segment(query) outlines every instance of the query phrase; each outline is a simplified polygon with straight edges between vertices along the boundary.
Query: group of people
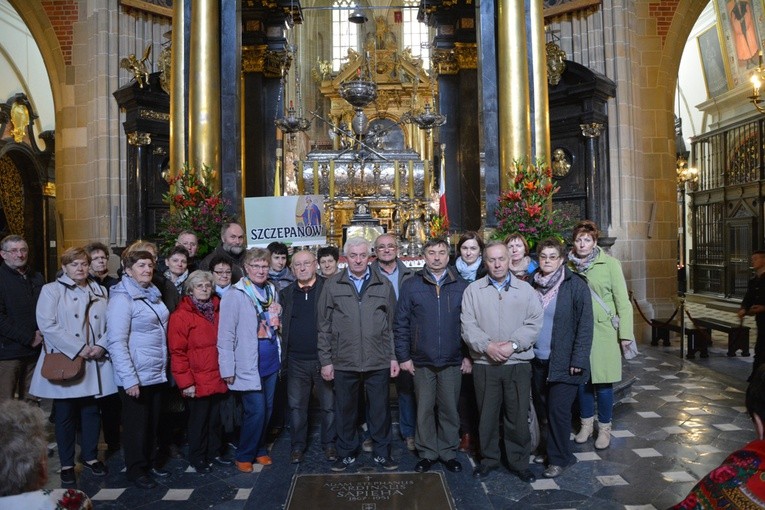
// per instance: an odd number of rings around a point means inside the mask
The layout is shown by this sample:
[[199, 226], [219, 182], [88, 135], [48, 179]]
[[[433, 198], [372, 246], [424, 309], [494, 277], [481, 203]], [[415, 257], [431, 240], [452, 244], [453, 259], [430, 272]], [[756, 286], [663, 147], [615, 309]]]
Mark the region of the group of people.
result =
[[[593, 433], [597, 401], [597, 449], [609, 446], [614, 382], [621, 380], [620, 342], [633, 339], [631, 309], [619, 263], [597, 247], [599, 232], [594, 223], [585, 220], [574, 229], [573, 248], [568, 254], [559, 240], [546, 239], [537, 246], [538, 262], [530, 257], [528, 244], [520, 234], [486, 244], [475, 231], [462, 235], [453, 261], [446, 240], [430, 239], [423, 248], [424, 267], [416, 272], [398, 259], [398, 243], [392, 235], [382, 234], [373, 243], [363, 238], [349, 238], [343, 248], [348, 267], [339, 272], [337, 248], [295, 251], [288, 267], [288, 248], [280, 243], [246, 250], [242, 225], [223, 224], [220, 245], [201, 261], [196, 258], [197, 239], [192, 232], [181, 233], [176, 246], [160, 260], [155, 244], [139, 240], [122, 252], [119, 279], [108, 274], [108, 247], [97, 243], [64, 251], [60, 275], [49, 285], [29, 265], [25, 239], [11, 235], [0, 241], [0, 327], [2, 331], [0, 398], [51, 398], [63, 485], [75, 483], [75, 444], [79, 437], [81, 465], [97, 477], [107, 474], [107, 467], [97, 456], [101, 429], [110, 451], [123, 447], [127, 477], [139, 487], [150, 488], [169, 473], [162, 468], [157, 447], [173, 443], [170, 427], [181, 427], [188, 442], [188, 461], [197, 472], [208, 473], [214, 465], [235, 465], [243, 473], [272, 463], [266, 441], [270, 424], [280, 419], [290, 426], [292, 463], [302, 462], [307, 446], [309, 403], [314, 392], [320, 405], [322, 450], [333, 471], [342, 471], [355, 462], [361, 450], [371, 452], [373, 463], [388, 471], [399, 467], [392, 454], [390, 383], [394, 378], [399, 407], [399, 433], [407, 448], [418, 453], [417, 472], [427, 471], [438, 460], [451, 472], [463, 470], [456, 454], [460, 446], [477, 447], [481, 461], [473, 474], [481, 479], [499, 466], [502, 437], [510, 469], [525, 481], [534, 481], [527, 461], [533, 448], [528, 423], [532, 400], [544, 428], [536, 459], [547, 464], [544, 476], [557, 477], [574, 459], [569, 446], [571, 408], [578, 397], [582, 424], [575, 441], [586, 442]], [[69, 381], [52, 380], [43, 375], [47, 356], [58, 354], [84, 361], [84, 372]], [[239, 426], [234, 460], [224, 455], [223, 424]], [[173, 399], [180, 399], [186, 415], [173, 417]]]

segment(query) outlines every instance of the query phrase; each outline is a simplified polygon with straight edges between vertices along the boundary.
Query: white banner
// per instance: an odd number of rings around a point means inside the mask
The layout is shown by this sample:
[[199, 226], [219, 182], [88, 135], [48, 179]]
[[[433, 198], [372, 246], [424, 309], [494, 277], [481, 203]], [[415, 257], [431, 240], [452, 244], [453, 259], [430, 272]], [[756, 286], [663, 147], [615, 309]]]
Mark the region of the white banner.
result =
[[269, 197], [250, 197], [244, 199], [247, 247], [264, 247], [272, 242], [277, 241], [293, 246], [316, 245], [326, 245], [326, 231], [324, 225], [323, 195], [297, 195], [293, 196]]

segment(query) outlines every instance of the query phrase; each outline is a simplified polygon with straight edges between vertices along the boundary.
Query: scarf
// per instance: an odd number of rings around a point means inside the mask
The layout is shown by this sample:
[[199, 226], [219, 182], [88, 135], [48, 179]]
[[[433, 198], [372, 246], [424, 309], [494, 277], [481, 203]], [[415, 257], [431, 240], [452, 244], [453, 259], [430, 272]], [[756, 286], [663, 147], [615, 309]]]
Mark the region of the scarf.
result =
[[480, 267], [482, 263], [482, 257], [479, 256], [477, 260], [472, 264], [468, 265], [461, 257], [458, 257], [455, 262], [455, 266], [457, 270], [461, 277], [470, 282], [475, 281], [477, 276], [477, 272]]
[[174, 276], [169, 269], [164, 272], [164, 276], [173, 283], [177, 291], [181, 294], [183, 294], [183, 285], [188, 277], [189, 273], [187, 269], [182, 275], [175, 277], [178, 278], [174, 280], [175, 274]]
[[510, 261], [510, 272], [518, 278], [525, 280], [528, 275], [528, 268], [531, 261], [530, 256], [524, 256], [517, 264], [519, 265], [514, 265], [512, 261]]
[[258, 334], [258, 338], [264, 339], [273, 339], [276, 335], [275, 330], [271, 325], [269, 314], [267, 310], [274, 300], [274, 292], [273, 287], [270, 283], [266, 282], [262, 288], [252, 282], [246, 275], [240, 280], [242, 289], [251, 300], [256, 308], [259, 321]]
[[192, 302], [196, 307], [199, 312], [205, 317], [205, 319], [212, 323], [214, 322], [215, 315], [214, 304], [212, 299], [203, 302], [198, 300], [194, 297], [190, 296]]
[[158, 288], [152, 284], [148, 287], [143, 287], [139, 284], [131, 277], [125, 273], [122, 278], [123, 284], [131, 296], [140, 298], [141, 299], [145, 299], [150, 302], [156, 304], [161, 301], [161, 294]]
[[534, 283], [534, 287], [538, 294], [541, 303], [544, 309], [554, 300], [558, 292], [560, 286], [564, 278], [564, 265], [561, 265], [556, 271], [546, 276], [543, 275], [541, 271], [537, 271], [533, 277]]
[[599, 254], [601, 249], [597, 246], [595, 246], [592, 252], [587, 256], [583, 258], [578, 257], [573, 249], [571, 251], [568, 256], [568, 260], [572, 263], [576, 272], [581, 273], [585, 273], [590, 267], [592, 263]]

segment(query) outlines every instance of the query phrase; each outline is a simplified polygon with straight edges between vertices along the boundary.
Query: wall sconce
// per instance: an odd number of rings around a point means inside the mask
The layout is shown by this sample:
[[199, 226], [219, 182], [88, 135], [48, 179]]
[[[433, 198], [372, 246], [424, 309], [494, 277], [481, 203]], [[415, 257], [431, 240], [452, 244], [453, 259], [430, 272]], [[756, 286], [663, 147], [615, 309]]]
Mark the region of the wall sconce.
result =
[[677, 183], [679, 189], [684, 190], [686, 183], [690, 183], [692, 187], [698, 180], [699, 172], [695, 167], [688, 167], [687, 161], [685, 157], [679, 156], [676, 163]]

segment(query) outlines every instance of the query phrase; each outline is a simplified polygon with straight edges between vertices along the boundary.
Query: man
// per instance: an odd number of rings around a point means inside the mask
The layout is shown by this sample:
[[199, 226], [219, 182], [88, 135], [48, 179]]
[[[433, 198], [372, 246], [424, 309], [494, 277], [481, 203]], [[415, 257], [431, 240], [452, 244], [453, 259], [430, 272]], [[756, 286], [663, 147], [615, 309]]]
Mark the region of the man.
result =
[[305, 208], [302, 214], [302, 218], [304, 226], [317, 226], [321, 225], [321, 212], [318, 206], [312, 202], [312, 198], [308, 196], [305, 199]]
[[401, 286], [394, 326], [396, 353], [401, 369], [413, 375], [417, 409], [416, 434], [416, 447], [421, 457], [414, 470], [425, 473], [439, 458], [450, 472], [460, 472], [462, 467], [456, 456], [460, 440], [458, 404], [462, 372], [470, 372], [471, 362], [463, 356], [460, 328], [461, 298], [468, 283], [457, 274], [456, 269], [448, 268], [449, 246], [442, 238], [426, 241], [423, 250], [426, 266]]
[[[397, 300], [402, 284], [414, 275], [414, 271], [403, 264], [398, 257], [398, 244], [396, 238], [389, 234], [381, 234], [375, 241], [375, 249], [376, 259], [371, 265], [372, 269], [389, 280], [393, 286]], [[395, 381], [399, 408], [399, 432], [409, 451], [415, 451], [415, 426], [416, 416], [413, 378], [411, 373], [405, 372], [399, 374]]]
[[[757, 326], [757, 337], [755, 345], [752, 373], [748, 380], [751, 381], [753, 375], [759, 366], [765, 363], [765, 251], [759, 250], [754, 252], [751, 257], [751, 261], [755, 276], [748, 283], [748, 287], [737, 314], [739, 319], [743, 319], [745, 315], [754, 315]], [[748, 352], [748, 346], [743, 350], [744, 354]], [[728, 352], [729, 357], [736, 354]]]
[[107, 246], [99, 242], [94, 242], [85, 246], [85, 251], [91, 256], [90, 271], [91, 277], [108, 290], [119, 281], [116, 277], [110, 275], [108, 269], [109, 250]]
[[464, 292], [461, 315], [462, 335], [469, 348], [474, 362], [473, 375], [479, 412], [479, 427], [481, 462], [473, 471], [474, 478], [484, 478], [500, 464], [499, 430], [500, 412], [504, 409], [503, 425], [505, 450], [510, 470], [524, 482], [531, 483], [537, 479], [527, 467], [531, 450], [531, 440], [528, 421], [531, 369], [530, 361], [534, 356], [532, 348], [541, 330], [543, 310], [535, 291], [530, 285], [509, 274], [510, 257], [507, 245], [494, 240], [485, 247], [483, 259], [487, 267], [488, 275], [470, 284]]
[[357, 421], [359, 392], [364, 391], [368, 397], [367, 424], [373, 444], [373, 461], [385, 470], [395, 470], [399, 465], [390, 457], [391, 429], [391, 417], [389, 403], [389, 378], [398, 376], [399, 367], [395, 357], [391, 325], [395, 307], [395, 293], [389, 281], [367, 266], [371, 253], [370, 243], [362, 237], [352, 237], [345, 243], [344, 252], [349, 266], [338, 276], [325, 280], [318, 307], [318, 352], [322, 377], [326, 381], [334, 381], [335, 411], [338, 459], [332, 466], [332, 471], [343, 471], [355, 462], [359, 444]]
[[188, 231], [183, 231], [177, 236], [176, 244], [184, 247], [189, 253], [187, 261], [187, 266], [189, 274], [198, 268], [196, 256], [198, 249], [198, 237], [194, 232]]
[[246, 245], [244, 237], [244, 229], [240, 224], [232, 222], [224, 224], [221, 229], [221, 244], [212, 252], [205, 257], [199, 264], [199, 269], [207, 270], [211, 270], [212, 266], [210, 264], [213, 257], [223, 255], [231, 258], [232, 279], [232, 283], [236, 284], [243, 275], [243, 270], [242, 263], [244, 255], [246, 251]]
[[285, 243], [277, 242], [273, 242], [266, 246], [271, 255], [271, 260], [268, 279], [278, 288], [279, 292], [295, 281], [295, 277], [288, 266], [288, 248]]
[[326, 246], [318, 249], [317, 254], [321, 275], [325, 278], [329, 278], [338, 272], [339, 251], [337, 247], [333, 246]]
[[761, 508], [765, 499], [765, 435], [765, 369], [760, 368], [753, 375], [746, 392], [745, 406], [754, 424], [757, 438], [726, 458], [722, 464], [700, 480], [683, 501], [672, 507], [672, 510], [678, 510], [702, 508], [715, 509], [721, 508], [736, 509]]
[[221, 298], [231, 288], [232, 272], [232, 266], [231, 259], [224, 255], [219, 255], [212, 258], [210, 262], [211, 269], [215, 286], [214, 290], [217, 296]]
[[296, 277], [296, 281], [287, 286], [280, 294], [280, 301], [282, 305], [282, 350], [287, 372], [287, 397], [290, 415], [291, 445], [291, 463], [302, 463], [307, 442], [309, 404], [312, 388], [316, 391], [321, 411], [321, 440], [326, 459], [330, 461], [336, 461], [334, 421], [334, 401], [332, 383], [321, 379], [321, 368], [318, 358], [317, 305], [325, 280], [316, 275], [317, 265], [315, 256], [309, 251], [298, 251], [292, 258], [292, 270]]
[[41, 274], [33, 270], [28, 264], [29, 249], [26, 241], [19, 235], [8, 235], [0, 241], [0, 255], [4, 261], [0, 268], [0, 401], [12, 399], [16, 396], [20, 399], [35, 400], [28, 393], [33, 371], [40, 353], [43, 337], [37, 326], [36, 317], [36, 307], [41, 289], [45, 282]]

